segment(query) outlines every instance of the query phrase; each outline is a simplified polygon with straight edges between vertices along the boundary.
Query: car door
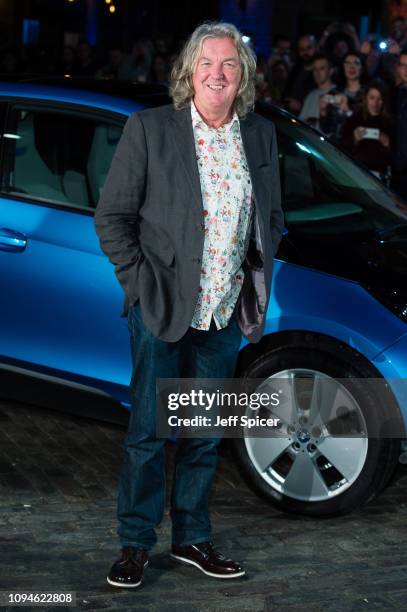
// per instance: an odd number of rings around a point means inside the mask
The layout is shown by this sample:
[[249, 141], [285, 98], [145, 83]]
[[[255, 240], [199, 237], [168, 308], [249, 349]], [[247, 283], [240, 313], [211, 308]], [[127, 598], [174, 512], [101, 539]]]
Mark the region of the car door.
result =
[[47, 102], [21, 100], [10, 102], [3, 139], [3, 167], [0, 200], [0, 268], [1, 278], [0, 323], [0, 353], [2, 362], [104, 389], [117, 395], [130, 378], [130, 360], [126, 319], [121, 318], [123, 295], [106, 257], [102, 254], [94, 228], [93, 213], [126, 117], [90, 109]]

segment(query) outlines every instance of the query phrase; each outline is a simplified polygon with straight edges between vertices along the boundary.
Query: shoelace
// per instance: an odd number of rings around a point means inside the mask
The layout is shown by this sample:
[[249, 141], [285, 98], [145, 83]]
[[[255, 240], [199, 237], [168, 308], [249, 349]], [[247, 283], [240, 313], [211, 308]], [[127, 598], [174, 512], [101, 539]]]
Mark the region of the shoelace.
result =
[[214, 556], [219, 559], [223, 559], [225, 558], [223, 554], [217, 551], [213, 546], [211, 542], [205, 542], [200, 544], [196, 546], [205, 554], [209, 556]]
[[123, 559], [120, 563], [120, 565], [125, 565], [123, 564], [131, 563], [135, 565], [139, 565], [143, 563], [143, 556], [145, 551], [143, 549], [135, 548], [127, 548], [123, 553]]

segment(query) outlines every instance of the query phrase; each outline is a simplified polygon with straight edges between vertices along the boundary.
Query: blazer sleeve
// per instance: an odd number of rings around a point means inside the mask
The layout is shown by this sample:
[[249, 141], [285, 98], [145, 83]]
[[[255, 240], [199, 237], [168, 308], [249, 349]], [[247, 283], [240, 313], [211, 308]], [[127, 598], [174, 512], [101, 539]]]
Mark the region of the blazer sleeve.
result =
[[271, 183], [273, 186], [273, 195], [271, 205], [271, 213], [270, 217], [271, 231], [271, 235], [273, 247], [273, 258], [276, 254], [280, 244], [284, 227], [284, 216], [281, 204], [281, 189], [279, 163], [277, 141], [275, 126], [273, 124], [272, 129], [271, 152]]
[[97, 207], [95, 215], [95, 225], [101, 248], [115, 267], [116, 276], [128, 296], [132, 298], [137, 297], [137, 280], [139, 267], [144, 258], [140, 246], [138, 235], [138, 213], [145, 199], [147, 176], [147, 167], [148, 159], [146, 139], [142, 122], [138, 114], [134, 113], [128, 118], [116, 149]]

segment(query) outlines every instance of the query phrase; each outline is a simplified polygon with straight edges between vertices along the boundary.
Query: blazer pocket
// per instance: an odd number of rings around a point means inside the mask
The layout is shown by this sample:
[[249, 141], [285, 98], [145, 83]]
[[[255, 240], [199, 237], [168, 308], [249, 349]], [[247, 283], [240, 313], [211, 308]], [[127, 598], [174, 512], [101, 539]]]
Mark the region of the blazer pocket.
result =
[[175, 259], [175, 253], [173, 249], [169, 246], [165, 246], [165, 248], [161, 248], [156, 250], [148, 249], [148, 257], [153, 261], [157, 261], [162, 265], [169, 267], [172, 265]]

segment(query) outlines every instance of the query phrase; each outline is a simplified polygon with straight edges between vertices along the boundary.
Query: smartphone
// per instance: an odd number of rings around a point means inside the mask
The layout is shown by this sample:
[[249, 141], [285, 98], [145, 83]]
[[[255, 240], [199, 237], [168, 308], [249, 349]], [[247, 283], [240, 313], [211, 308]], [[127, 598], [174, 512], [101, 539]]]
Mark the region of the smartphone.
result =
[[327, 103], [328, 104], [339, 104], [341, 98], [340, 95], [325, 94], [324, 99]]
[[364, 132], [363, 137], [365, 139], [377, 139], [378, 141], [380, 134], [380, 130], [375, 128], [364, 128]]

